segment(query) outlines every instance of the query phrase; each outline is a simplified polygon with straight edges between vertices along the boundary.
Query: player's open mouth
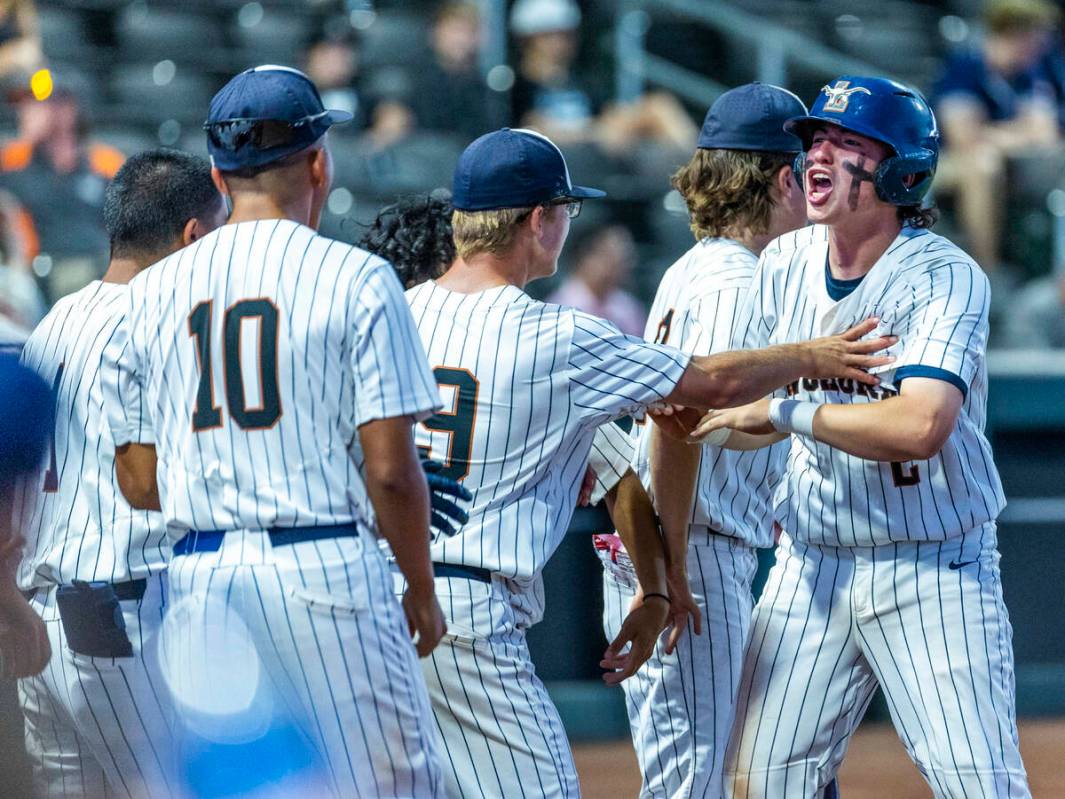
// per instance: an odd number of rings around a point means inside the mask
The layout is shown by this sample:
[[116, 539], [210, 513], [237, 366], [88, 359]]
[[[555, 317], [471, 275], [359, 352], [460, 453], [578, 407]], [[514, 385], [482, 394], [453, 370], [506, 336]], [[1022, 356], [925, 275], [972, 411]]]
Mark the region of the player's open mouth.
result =
[[815, 168], [807, 171], [805, 183], [807, 200], [811, 205], [818, 206], [822, 205], [826, 202], [832, 191], [833, 185], [832, 177], [826, 170]]

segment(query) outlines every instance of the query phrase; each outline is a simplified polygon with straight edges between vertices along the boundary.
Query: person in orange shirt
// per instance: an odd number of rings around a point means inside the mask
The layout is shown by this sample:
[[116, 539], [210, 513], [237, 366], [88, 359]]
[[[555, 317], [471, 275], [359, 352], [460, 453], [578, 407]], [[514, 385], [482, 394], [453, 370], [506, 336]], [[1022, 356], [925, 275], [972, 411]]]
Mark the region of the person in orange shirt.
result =
[[105, 187], [125, 160], [120, 152], [106, 145], [88, 140], [89, 126], [75, 93], [59, 85], [47, 99], [37, 100], [31, 94], [19, 92], [14, 97], [18, 122], [18, 137], [0, 147], [0, 187], [13, 194], [23, 208], [19, 223], [35, 271], [50, 302], [78, 288], [102, 274], [108, 258], [108, 238], [102, 222], [102, 204]]

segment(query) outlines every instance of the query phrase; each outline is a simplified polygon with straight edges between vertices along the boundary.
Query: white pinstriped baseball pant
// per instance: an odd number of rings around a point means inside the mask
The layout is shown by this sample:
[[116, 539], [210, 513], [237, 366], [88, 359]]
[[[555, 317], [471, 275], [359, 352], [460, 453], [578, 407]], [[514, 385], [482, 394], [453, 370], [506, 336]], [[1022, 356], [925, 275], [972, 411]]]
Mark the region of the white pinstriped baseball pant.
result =
[[37, 591], [30, 603], [46, 622], [53, 658], [41, 675], [19, 681], [19, 697], [25, 719], [26, 748], [33, 766], [35, 792], [42, 799], [56, 797], [66, 799], [112, 797], [169, 797], [181, 795], [176, 781], [168, 692], [160, 676], [156, 640], [167, 599], [166, 573], [148, 578], [144, 598], [121, 602], [127, 633], [133, 647], [133, 657], [108, 659], [77, 654], [68, 648], [55, 602], [56, 588]]
[[[623, 682], [632, 739], [643, 781], [640, 796], [644, 798], [703, 797], [717, 799], [721, 796], [724, 756], [734, 716], [743, 654], [753, 607], [751, 584], [758, 565], [754, 551], [740, 540], [718, 535], [703, 528], [692, 531], [688, 554], [690, 586], [703, 614], [703, 635], [695, 636], [690, 624], [671, 656], [662, 651], [670, 631], [663, 632], [652, 658], [634, 676]], [[617, 635], [638, 587], [635, 573], [627, 559], [615, 564], [608, 553], [600, 552], [604, 565], [604, 629], [609, 641]]]
[[936, 797], [1002, 799], [1030, 796], [1019, 748], [1015, 715], [1012, 632], [1002, 595], [995, 525], [991, 523], [943, 542], [909, 542], [873, 547], [834, 547], [809, 545], [782, 535], [767, 586], [756, 609], [743, 670], [736, 723], [726, 762], [726, 794], [741, 799], [818, 796], [837, 771], [847, 746], [878, 685], [884, 690], [899, 737]]

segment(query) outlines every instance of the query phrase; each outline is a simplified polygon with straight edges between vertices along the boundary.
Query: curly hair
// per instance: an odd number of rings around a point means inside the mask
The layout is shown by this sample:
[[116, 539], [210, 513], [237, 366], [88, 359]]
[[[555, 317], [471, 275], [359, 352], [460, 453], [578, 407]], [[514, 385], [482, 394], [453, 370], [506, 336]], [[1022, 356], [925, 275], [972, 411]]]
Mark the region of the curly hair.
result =
[[918, 205], [910, 205], [908, 206], [901, 206], [897, 208], [898, 219], [902, 224], [917, 228], [930, 229], [935, 225], [939, 218], [939, 211], [934, 205], [929, 207]]
[[450, 195], [445, 192], [436, 192], [426, 195], [412, 195], [382, 209], [358, 242], [359, 246], [387, 260], [392, 264], [405, 288], [410, 288], [428, 280], [441, 276], [455, 259], [456, 250], [452, 234]]
[[792, 163], [794, 155], [778, 152], [698, 149], [687, 164], [672, 175], [671, 184], [683, 197], [688, 207], [691, 230], [697, 239], [744, 233], [762, 234], [768, 231], [773, 203], [771, 188], [780, 169]]

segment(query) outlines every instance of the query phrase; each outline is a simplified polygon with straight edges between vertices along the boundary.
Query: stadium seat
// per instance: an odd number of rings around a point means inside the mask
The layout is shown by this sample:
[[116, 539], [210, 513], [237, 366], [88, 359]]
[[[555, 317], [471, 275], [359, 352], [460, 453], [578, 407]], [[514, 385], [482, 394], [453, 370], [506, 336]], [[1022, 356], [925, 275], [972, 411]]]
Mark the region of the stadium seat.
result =
[[314, 20], [307, 13], [294, 13], [270, 7], [260, 14], [238, 13], [234, 15], [231, 31], [232, 38], [239, 47], [241, 56], [252, 63], [275, 63], [297, 66], [302, 59], [302, 54], [314, 28]]
[[158, 124], [167, 119], [174, 118], [181, 122], [195, 124], [202, 121], [214, 92], [219, 88], [216, 81], [204, 75], [198, 68], [182, 63], [174, 72], [170, 80], [160, 85], [155, 80], [165, 76], [156, 74], [156, 64], [127, 64], [116, 67], [112, 74], [111, 89], [118, 105], [116, 109], [123, 121], [145, 124]]
[[148, 57], [186, 61], [202, 64], [213, 64], [227, 56], [222, 26], [211, 15], [201, 11], [187, 12], [171, 9], [150, 8], [137, 4], [131, 4], [120, 13], [117, 26], [117, 38], [124, 57], [134, 61]]
[[73, 61], [79, 61], [94, 57], [96, 53], [87, 42], [87, 33], [82, 15], [78, 10], [55, 5], [49, 5], [38, 8], [38, 23], [44, 54], [48, 60], [55, 59]]

